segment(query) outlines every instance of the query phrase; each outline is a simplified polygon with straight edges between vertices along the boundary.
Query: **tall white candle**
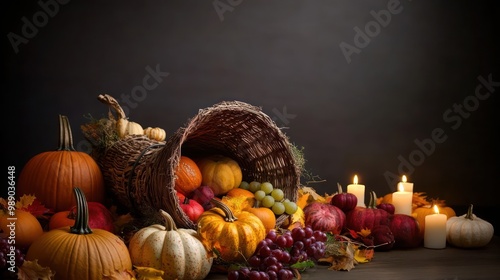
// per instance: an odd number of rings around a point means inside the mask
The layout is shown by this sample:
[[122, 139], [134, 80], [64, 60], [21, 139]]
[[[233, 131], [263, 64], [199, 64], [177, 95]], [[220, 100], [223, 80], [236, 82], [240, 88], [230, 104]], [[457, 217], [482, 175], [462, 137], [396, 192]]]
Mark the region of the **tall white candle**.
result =
[[407, 181], [407, 176], [405, 175], [402, 176], [402, 181], [399, 183], [402, 183], [404, 187], [404, 190], [408, 192], [413, 192], [413, 185], [415, 184], [408, 182]]
[[392, 203], [394, 206], [395, 210], [395, 214], [400, 214], [411, 215], [412, 213], [412, 196], [413, 196], [412, 192], [405, 191], [404, 186], [401, 182], [398, 186], [398, 191], [394, 192], [392, 198]]
[[434, 249], [442, 249], [446, 247], [446, 226], [447, 216], [444, 214], [439, 214], [438, 206], [434, 205], [434, 210], [436, 214], [430, 214], [425, 216], [424, 242], [424, 247]]
[[357, 198], [357, 206], [362, 207], [366, 207], [364, 200], [365, 194], [365, 185], [359, 184], [358, 183], [358, 179], [357, 175], [355, 175], [353, 180], [353, 184], [349, 184], [347, 187], [347, 192], [350, 193], [354, 194]]

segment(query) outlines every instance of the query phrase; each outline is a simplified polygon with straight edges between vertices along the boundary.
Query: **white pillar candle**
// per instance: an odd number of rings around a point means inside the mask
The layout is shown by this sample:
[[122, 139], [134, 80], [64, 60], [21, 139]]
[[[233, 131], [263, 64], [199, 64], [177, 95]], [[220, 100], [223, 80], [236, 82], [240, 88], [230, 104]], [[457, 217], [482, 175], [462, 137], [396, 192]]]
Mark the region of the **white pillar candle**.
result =
[[394, 192], [392, 198], [392, 203], [394, 206], [395, 210], [395, 214], [400, 214], [411, 215], [412, 213], [412, 196], [413, 196], [412, 192], [405, 191], [404, 186], [400, 183], [398, 187], [398, 191]]
[[406, 175], [403, 175], [402, 178], [402, 182], [401, 180], [400, 184], [403, 184], [404, 188], [405, 191], [409, 192], [413, 192], [413, 183], [407, 182], [407, 178]]
[[446, 226], [447, 216], [444, 214], [439, 214], [438, 206], [434, 205], [434, 210], [436, 214], [430, 214], [425, 216], [424, 244], [424, 247], [434, 249], [442, 249], [446, 247]]
[[350, 193], [354, 194], [357, 198], [357, 206], [362, 207], [366, 207], [364, 200], [365, 194], [365, 185], [359, 184], [358, 183], [358, 179], [357, 175], [355, 175], [353, 180], [353, 184], [349, 184], [347, 187], [347, 192]]

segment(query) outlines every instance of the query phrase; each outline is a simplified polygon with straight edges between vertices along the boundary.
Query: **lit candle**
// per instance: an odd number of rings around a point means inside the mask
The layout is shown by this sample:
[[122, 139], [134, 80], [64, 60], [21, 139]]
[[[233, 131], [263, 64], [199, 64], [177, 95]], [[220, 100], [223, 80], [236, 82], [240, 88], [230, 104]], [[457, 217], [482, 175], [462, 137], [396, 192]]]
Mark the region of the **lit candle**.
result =
[[412, 192], [405, 191], [404, 186], [401, 182], [398, 186], [398, 191], [394, 192], [392, 198], [392, 203], [394, 206], [395, 210], [395, 214], [400, 214], [411, 215], [412, 211], [412, 196], [413, 196]]
[[408, 192], [413, 192], [413, 183], [411, 183], [407, 182], [407, 178], [406, 175], [403, 175], [402, 177], [402, 181], [399, 183], [402, 183], [404, 187], [404, 190]]
[[359, 184], [358, 183], [358, 179], [357, 175], [355, 175], [353, 180], [353, 184], [349, 184], [347, 187], [347, 192], [350, 193], [354, 194], [357, 198], [357, 206], [364, 207], [366, 207], [365, 202], [364, 204], [365, 190], [365, 185]]
[[437, 206], [438, 205], [434, 205], [434, 212], [437, 214], [430, 214], [425, 216], [424, 242], [424, 247], [428, 248], [437, 249], [442, 249], [446, 247], [446, 226], [447, 216], [444, 214], [439, 214], [439, 210]]

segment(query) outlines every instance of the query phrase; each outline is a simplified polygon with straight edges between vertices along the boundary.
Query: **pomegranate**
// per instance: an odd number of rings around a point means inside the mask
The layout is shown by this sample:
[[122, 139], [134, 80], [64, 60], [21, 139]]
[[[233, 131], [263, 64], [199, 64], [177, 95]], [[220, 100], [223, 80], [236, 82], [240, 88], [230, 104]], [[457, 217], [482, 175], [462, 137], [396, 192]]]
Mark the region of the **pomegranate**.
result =
[[339, 208], [333, 205], [327, 203], [313, 202], [306, 206], [303, 210], [305, 218], [305, 225], [310, 227], [314, 230], [318, 230], [335, 234], [340, 234], [344, 227], [346, 217], [344, 212]]

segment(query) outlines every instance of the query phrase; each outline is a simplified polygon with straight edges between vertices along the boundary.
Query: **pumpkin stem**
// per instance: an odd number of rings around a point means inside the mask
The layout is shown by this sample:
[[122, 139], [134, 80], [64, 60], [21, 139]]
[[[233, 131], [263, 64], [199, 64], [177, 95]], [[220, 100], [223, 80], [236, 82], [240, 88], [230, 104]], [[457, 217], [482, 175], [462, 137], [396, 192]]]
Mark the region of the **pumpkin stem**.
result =
[[338, 194], [344, 193], [343, 192], [342, 187], [339, 182], [338, 184], [337, 182]]
[[168, 231], [177, 230], [176, 224], [174, 222], [170, 214], [167, 212], [161, 209], [160, 208], [160, 213], [163, 218], [164, 218], [165, 224], [165, 230]]
[[473, 212], [473, 204], [470, 204], [467, 211], [465, 218], [468, 219], [472, 220], [474, 219]]
[[88, 207], [87, 201], [83, 192], [78, 187], [74, 187], [74, 191], [76, 199], [77, 205], [77, 211], [75, 220], [75, 224], [70, 228], [70, 232], [76, 234], [88, 234], [93, 233], [89, 226], [88, 222], [89, 218]]
[[59, 140], [58, 151], [75, 151], [74, 147], [73, 146], [73, 141], [71, 129], [67, 116], [61, 115], [59, 115], [59, 130], [60, 128], [59, 136]]
[[376, 208], [376, 203], [377, 199], [376, 195], [374, 191], [370, 191], [370, 197], [369, 204], [368, 202], [367, 208]]
[[216, 199], [211, 199], [211, 201], [215, 206], [219, 208], [224, 212], [225, 216], [225, 221], [228, 222], [233, 222], [237, 220], [237, 218], [234, 214], [229, 207], [222, 202]]
[[119, 104], [117, 100], [111, 96], [107, 94], [101, 94], [98, 96], [98, 100], [114, 109], [116, 112], [118, 120], [119, 119], [125, 119], [127, 118], [125, 113], [122, 108]]

